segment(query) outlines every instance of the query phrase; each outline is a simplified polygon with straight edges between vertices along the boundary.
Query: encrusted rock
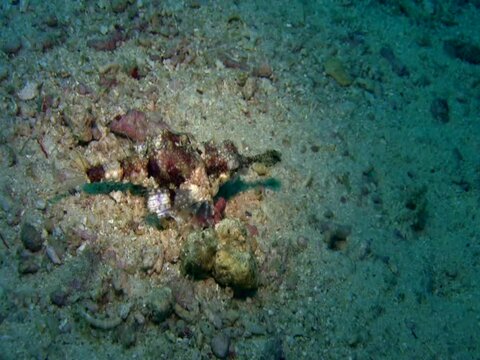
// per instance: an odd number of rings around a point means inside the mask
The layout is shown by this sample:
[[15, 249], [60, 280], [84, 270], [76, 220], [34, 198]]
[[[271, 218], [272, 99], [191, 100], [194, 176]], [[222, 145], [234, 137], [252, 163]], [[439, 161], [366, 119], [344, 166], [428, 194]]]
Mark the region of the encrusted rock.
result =
[[182, 253], [182, 268], [185, 273], [193, 276], [199, 278], [206, 276], [211, 273], [214, 264], [217, 247], [217, 239], [213, 229], [207, 229], [202, 231], [196, 231], [189, 234], [185, 242]]
[[258, 272], [257, 263], [254, 256], [251, 252], [244, 251], [240, 251], [234, 248], [226, 248], [217, 252], [215, 260], [214, 277], [217, 282], [222, 285], [231, 287], [236, 291], [248, 291], [255, 290], [258, 286]]
[[220, 250], [216, 254], [213, 276], [219, 284], [232, 287], [236, 291], [244, 291], [255, 290], [258, 285], [258, 269], [256, 260], [252, 250], [253, 240], [249, 235], [246, 226], [240, 221], [236, 219], [225, 219], [216, 225], [215, 229], [218, 237]]
[[248, 236], [248, 232], [245, 226], [240, 220], [227, 218], [218, 223], [215, 228], [219, 241], [222, 246], [228, 246], [237, 248], [241, 250], [250, 250], [250, 239]]

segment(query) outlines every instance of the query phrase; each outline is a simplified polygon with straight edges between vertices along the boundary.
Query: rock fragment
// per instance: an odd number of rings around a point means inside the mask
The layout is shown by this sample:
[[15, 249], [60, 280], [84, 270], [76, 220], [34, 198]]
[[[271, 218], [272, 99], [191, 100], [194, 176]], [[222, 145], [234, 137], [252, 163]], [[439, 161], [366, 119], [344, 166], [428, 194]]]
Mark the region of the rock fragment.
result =
[[39, 231], [32, 225], [28, 223], [24, 223], [21, 229], [20, 238], [25, 248], [33, 252], [36, 252], [42, 249], [43, 244], [43, 240], [41, 235]]
[[17, 94], [19, 99], [24, 101], [31, 100], [37, 97], [39, 93], [39, 84], [35, 82], [31, 81], [28, 81], [22, 89]]
[[137, 110], [129, 110], [126, 114], [118, 117], [110, 124], [110, 129], [113, 133], [127, 137], [135, 141], [141, 142], [145, 141], [147, 134], [148, 126], [145, 113]]
[[237, 249], [227, 248], [217, 252], [215, 261], [214, 276], [215, 280], [220, 284], [224, 286], [229, 286], [238, 292], [255, 290], [258, 285], [257, 266], [255, 258], [250, 252], [242, 251], [238, 251]]
[[212, 351], [215, 356], [220, 359], [224, 359], [227, 357], [230, 344], [230, 338], [225, 334], [221, 333], [216, 335], [212, 338], [210, 345], [211, 345], [211, 347]]
[[68, 293], [65, 289], [61, 288], [60, 288], [53, 290], [50, 296], [51, 303], [59, 307], [62, 307], [68, 304]]
[[211, 228], [206, 230], [193, 232], [188, 235], [182, 253], [182, 268], [184, 272], [198, 278], [206, 276], [212, 271], [215, 259], [215, 255], [217, 248], [217, 240], [214, 232]]
[[160, 323], [164, 321], [170, 315], [172, 311], [173, 299], [172, 290], [168, 287], [159, 287], [161, 288], [156, 288], [151, 291], [146, 302], [146, 305], [150, 312], [150, 316], [153, 322]]

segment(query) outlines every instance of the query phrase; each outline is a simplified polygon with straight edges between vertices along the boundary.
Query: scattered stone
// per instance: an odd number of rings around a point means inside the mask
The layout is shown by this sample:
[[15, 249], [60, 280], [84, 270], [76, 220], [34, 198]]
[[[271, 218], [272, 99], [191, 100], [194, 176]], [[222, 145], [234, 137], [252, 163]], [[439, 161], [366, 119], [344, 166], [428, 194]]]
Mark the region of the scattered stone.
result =
[[267, 333], [267, 329], [262, 325], [254, 321], [251, 321], [247, 319], [243, 319], [242, 323], [245, 329], [244, 337], [253, 336], [266, 335]]
[[36, 209], [42, 211], [46, 209], [46, 201], [43, 199], [37, 199], [34, 204]]
[[140, 325], [144, 325], [146, 321], [145, 317], [144, 316], [141, 312], [137, 311], [133, 314], [133, 317], [135, 321], [136, 324]]
[[182, 268], [185, 273], [193, 276], [196, 278], [201, 278], [206, 276], [211, 273], [214, 264], [217, 247], [218, 242], [215, 233], [212, 228], [201, 231], [196, 231], [189, 234], [184, 245], [181, 258], [182, 260]]
[[444, 42], [444, 49], [446, 53], [450, 56], [471, 64], [477, 65], [480, 64], [480, 46], [464, 41], [456, 39], [452, 39]]
[[62, 114], [62, 118], [64, 122], [69, 128], [72, 134], [76, 141], [80, 144], [86, 144], [92, 141], [93, 137], [92, 130], [95, 123], [95, 119], [92, 113], [91, 109], [78, 105], [73, 105], [65, 108]]
[[115, 31], [114, 33], [106, 37], [94, 39], [87, 41], [87, 46], [94, 49], [98, 51], [112, 51], [116, 49], [121, 43], [125, 39], [121, 31]]
[[19, 273], [23, 275], [28, 274], [33, 274], [37, 272], [40, 268], [40, 266], [35, 256], [31, 255], [22, 254], [19, 261], [18, 269]]
[[15, 55], [19, 52], [22, 47], [22, 42], [19, 36], [13, 36], [12, 37], [8, 37], [6, 41], [2, 43], [1, 48], [3, 52], [7, 55]]
[[193, 323], [196, 319], [196, 313], [189, 311], [185, 309], [181, 306], [179, 304], [175, 304], [173, 308], [175, 315], [176, 315], [181, 319], [189, 323]]
[[31, 100], [37, 97], [39, 93], [39, 84], [35, 82], [31, 81], [28, 81], [25, 85], [22, 90], [19, 91], [17, 95], [18, 95], [19, 99], [24, 101]]
[[215, 335], [212, 339], [210, 344], [211, 346], [212, 351], [215, 356], [220, 359], [224, 359], [227, 357], [229, 349], [230, 343], [230, 338], [226, 335], [222, 333]]
[[263, 63], [257, 67], [253, 70], [252, 75], [256, 77], [271, 79], [273, 75], [273, 70], [270, 65], [266, 63]]
[[117, 270], [113, 273], [111, 282], [114, 290], [117, 294], [124, 294], [126, 291], [127, 286], [128, 282], [128, 277], [126, 273], [121, 270]]
[[65, 289], [61, 288], [59, 288], [55, 290], [50, 294], [50, 299], [52, 303], [53, 304], [59, 307], [62, 307], [68, 304], [68, 293]]
[[324, 65], [326, 74], [330, 76], [341, 86], [345, 87], [351, 85], [353, 81], [350, 75], [345, 68], [344, 64], [337, 58], [330, 58], [326, 60]]
[[150, 316], [153, 322], [160, 323], [167, 319], [167, 318], [172, 312], [173, 297], [171, 289], [167, 287], [160, 287], [158, 288], [154, 288], [150, 293], [146, 302], [146, 305], [150, 312]]
[[161, 244], [154, 246], [148, 246], [143, 248], [141, 252], [141, 269], [146, 272], [149, 273], [153, 271], [157, 273], [161, 272], [163, 265], [163, 249]]
[[118, 311], [119, 315], [122, 320], [126, 320], [132, 308], [132, 304], [129, 302], [125, 303], [120, 304]]
[[135, 141], [141, 142], [145, 141], [147, 135], [148, 125], [145, 113], [137, 110], [129, 110], [126, 114], [118, 117], [110, 124], [110, 130], [114, 133], [120, 135], [125, 136]]
[[442, 123], [446, 123], [449, 122], [450, 118], [448, 101], [446, 99], [442, 98], [435, 98], [432, 102], [430, 107], [430, 111], [434, 119]]
[[136, 342], [136, 331], [134, 324], [121, 324], [123, 325], [119, 326], [117, 330], [115, 335], [119, 343], [125, 348], [129, 348], [133, 346]]
[[91, 327], [103, 330], [111, 330], [115, 328], [120, 325], [122, 321], [121, 317], [117, 316], [112, 317], [104, 319], [97, 318], [93, 316], [88, 313], [83, 309], [79, 309], [79, 314]]
[[257, 79], [253, 77], [248, 77], [245, 82], [243, 86], [241, 91], [243, 99], [247, 101], [253, 98], [257, 90]]
[[248, 65], [246, 62], [242, 61], [238, 61], [223, 53], [218, 56], [221, 63], [222, 64], [227, 68], [236, 69], [244, 71], [248, 71], [249, 69]]
[[33, 252], [41, 250], [43, 245], [43, 240], [40, 232], [32, 225], [28, 223], [24, 223], [21, 229], [20, 238], [25, 248]]
[[46, 248], [46, 254], [50, 261], [55, 265], [61, 265], [62, 263], [62, 262], [56, 251], [54, 247], [47, 245]]

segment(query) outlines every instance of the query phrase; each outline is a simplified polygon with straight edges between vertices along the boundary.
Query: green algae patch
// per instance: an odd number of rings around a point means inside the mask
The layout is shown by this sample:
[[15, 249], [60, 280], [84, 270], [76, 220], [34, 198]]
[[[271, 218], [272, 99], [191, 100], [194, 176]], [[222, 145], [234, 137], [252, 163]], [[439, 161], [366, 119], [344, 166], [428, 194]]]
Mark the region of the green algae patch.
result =
[[129, 192], [133, 195], [142, 196], [147, 193], [147, 189], [143, 186], [137, 185], [130, 183], [108, 182], [96, 182], [94, 183], [87, 183], [82, 186], [82, 190], [86, 193], [91, 195], [108, 194], [114, 191]]

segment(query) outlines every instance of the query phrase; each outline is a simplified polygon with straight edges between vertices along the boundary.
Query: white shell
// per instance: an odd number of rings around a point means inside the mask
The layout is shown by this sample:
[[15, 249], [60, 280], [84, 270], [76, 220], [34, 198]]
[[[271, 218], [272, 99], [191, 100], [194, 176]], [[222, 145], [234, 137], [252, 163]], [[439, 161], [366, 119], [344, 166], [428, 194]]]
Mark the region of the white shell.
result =
[[167, 217], [172, 216], [172, 205], [170, 199], [169, 192], [165, 190], [160, 190], [149, 195], [147, 202], [147, 206], [150, 212], [155, 213], [159, 219]]

